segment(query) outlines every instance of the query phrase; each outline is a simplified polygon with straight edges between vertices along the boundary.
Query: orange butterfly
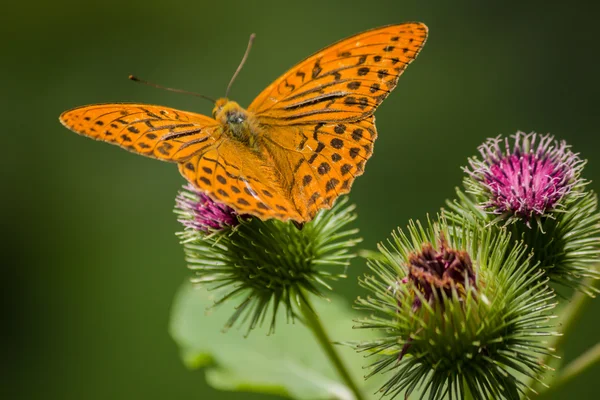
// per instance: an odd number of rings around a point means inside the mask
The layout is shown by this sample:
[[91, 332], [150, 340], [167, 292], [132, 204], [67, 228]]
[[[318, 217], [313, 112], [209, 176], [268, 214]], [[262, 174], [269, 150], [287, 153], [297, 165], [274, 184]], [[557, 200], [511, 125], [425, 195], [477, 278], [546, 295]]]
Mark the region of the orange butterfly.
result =
[[76, 108], [63, 113], [59, 119], [65, 126], [79, 134], [114, 144], [139, 154], [178, 163], [180, 172], [186, 179], [218, 202], [228, 205], [241, 214], [249, 214], [264, 219], [274, 218], [302, 223], [310, 221], [320, 208], [330, 208], [337, 197], [349, 191], [355, 178], [363, 173], [366, 161], [372, 154], [376, 133], [374, 111], [396, 86], [399, 76], [416, 57], [426, 41], [428, 29], [423, 23], [405, 23], [373, 29], [337, 42], [302, 61], [272, 83], [246, 109], [226, 98], [217, 99], [211, 117], [161, 106], [131, 103], [98, 104]]

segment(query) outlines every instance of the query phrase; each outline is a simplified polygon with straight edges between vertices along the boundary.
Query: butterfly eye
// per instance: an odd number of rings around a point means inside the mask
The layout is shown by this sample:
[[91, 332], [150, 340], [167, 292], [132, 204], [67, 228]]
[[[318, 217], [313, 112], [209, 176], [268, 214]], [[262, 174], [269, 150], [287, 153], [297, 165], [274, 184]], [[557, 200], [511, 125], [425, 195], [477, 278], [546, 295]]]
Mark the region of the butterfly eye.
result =
[[231, 124], [239, 124], [243, 123], [246, 119], [246, 115], [242, 112], [236, 110], [232, 110], [232, 111], [227, 112], [226, 117], [228, 123]]
[[213, 108], [212, 115], [214, 119], [216, 119], [223, 109], [223, 105], [224, 105], [221, 101], [221, 99], [215, 103], [215, 107]]

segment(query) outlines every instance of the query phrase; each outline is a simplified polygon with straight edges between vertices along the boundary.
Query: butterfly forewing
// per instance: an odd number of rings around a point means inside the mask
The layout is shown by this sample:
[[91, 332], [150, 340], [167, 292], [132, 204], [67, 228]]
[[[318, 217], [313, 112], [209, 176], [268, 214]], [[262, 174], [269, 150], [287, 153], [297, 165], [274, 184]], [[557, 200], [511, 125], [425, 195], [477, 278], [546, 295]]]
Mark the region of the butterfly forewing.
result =
[[169, 161], [182, 161], [205, 149], [210, 148], [218, 137], [217, 133], [218, 124], [214, 119], [197, 114], [181, 111], [166, 107], [140, 104], [113, 103], [115, 104], [100, 104], [80, 107], [64, 112], [60, 117], [61, 122], [67, 127], [79, 134], [118, 145], [128, 150], [147, 156]]
[[418, 54], [425, 42], [427, 35], [427, 27], [420, 23], [407, 23], [370, 30], [343, 40], [322, 50], [298, 64], [264, 90], [252, 103], [248, 109], [257, 114], [262, 123], [275, 125], [302, 124], [316, 122], [336, 122], [358, 120], [372, 114], [376, 108], [396, 86], [399, 76]]

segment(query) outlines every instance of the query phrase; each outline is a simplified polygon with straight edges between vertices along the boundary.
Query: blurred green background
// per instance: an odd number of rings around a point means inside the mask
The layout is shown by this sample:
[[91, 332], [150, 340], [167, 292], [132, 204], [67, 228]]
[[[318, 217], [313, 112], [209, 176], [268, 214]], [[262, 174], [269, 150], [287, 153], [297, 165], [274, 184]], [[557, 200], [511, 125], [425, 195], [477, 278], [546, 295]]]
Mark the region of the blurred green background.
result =
[[[518, 131], [549, 133], [568, 140], [589, 162], [584, 175], [599, 189], [600, 167], [598, 125], [600, 82], [597, 72], [600, 52], [597, 12], [590, 3], [530, 1], [362, 1], [332, 0], [213, 2], [195, 0], [82, 2], [73, 0], [38, 2], [11, 2], [3, 6], [0, 27], [2, 50], [2, 164], [3, 192], [2, 363], [0, 397], [8, 399], [257, 399], [265, 396], [218, 392], [206, 386], [202, 373], [185, 370], [167, 330], [171, 300], [178, 286], [189, 275], [175, 233], [180, 228], [172, 212], [175, 194], [183, 182], [175, 166], [137, 156], [78, 136], [59, 125], [58, 114], [71, 107], [97, 102], [134, 101], [160, 104], [209, 114], [212, 106], [200, 99], [137, 85], [126, 80], [130, 72], [160, 84], [221, 96], [244, 51], [249, 33], [258, 34], [254, 48], [230, 95], [245, 107], [271, 81], [302, 58], [341, 38], [376, 26], [413, 20], [424, 21], [430, 28], [430, 39], [416, 62], [408, 68], [395, 91], [376, 113], [380, 136], [365, 175], [357, 180], [350, 198], [359, 206], [359, 227], [370, 249], [397, 226], [437, 211], [462, 178], [460, 167], [486, 137]], [[571, 359], [598, 341], [600, 334], [600, 300], [588, 306], [573, 336], [567, 341], [566, 358]], [[597, 398], [594, 392], [600, 368], [594, 367], [549, 398]], [[356, 277], [364, 271], [364, 264], [355, 262], [348, 279], [337, 286], [349, 299], [357, 294]]]

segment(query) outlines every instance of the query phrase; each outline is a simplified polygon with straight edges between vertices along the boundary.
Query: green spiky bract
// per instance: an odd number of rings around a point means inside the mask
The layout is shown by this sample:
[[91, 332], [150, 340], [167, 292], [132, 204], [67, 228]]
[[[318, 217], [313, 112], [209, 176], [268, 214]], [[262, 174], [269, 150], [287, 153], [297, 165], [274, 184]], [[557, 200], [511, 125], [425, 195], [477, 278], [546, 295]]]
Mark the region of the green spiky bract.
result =
[[270, 320], [270, 333], [274, 330], [277, 311], [282, 304], [286, 309], [288, 319], [293, 319], [300, 304], [302, 293], [308, 292], [324, 298], [323, 289], [331, 289], [327, 281], [345, 277], [345, 270], [353, 256], [352, 249], [362, 239], [355, 237], [359, 230], [348, 228], [348, 224], [355, 220], [354, 205], [347, 205], [347, 198], [341, 198], [332, 209], [320, 211], [313, 220], [307, 223], [300, 229], [291, 223], [274, 220], [262, 221], [257, 218], [241, 218], [241, 223], [233, 229], [208, 234], [191, 228], [180, 234], [189, 268], [195, 272], [192, 282], [204, 285], [218, 294], [217, 306], [234, 297], [239, 301], [232, 316], [224, 328], [228, 329], [236, 323], [247, 324], [248, 333], [266, 320]]
[[457, 188], [457, 200], [447, 202], [448, 210], [443, 213], [448, 220], [459, 225], [466, 224], [475, 224], [484, 229], [490, 229], [497, 232], [505, 228], [510, 231], [515, 239], [523, 241], [533, 252], [532, 265], [545, 271], [552, 282], [581, 291], [593, 297], [600, 291], [590, 283], [590, 279], [600, 279], [600, 272], [596, 269], [600, 258], [600, 216], [597, 195], [593, 192], [582, 192], [573, 197], [559, 209], [538, 218], [532, 227], [526, 221], [513, 218], [508, 223], [483, 210], [477, 197], [466, 193]]
[[[539, 359], [552, 353], [540, 338], [554, 334], [550, 323], [553, 293], [542, 279], [542, 273], [527, 273], [531, 257], [522, 243], [515, 245], [509, 233], [456, 226], [449, 227], [445, 221], [435, 224], [430, 222], [425, 228], [419, 223], [410, 223], [407, 234], [400, 230], [392, 234], [392, 238], [387, 246], [379, 245], [380, 254], [367, 260], [372, 274], [361, 279], [361, 285], [370, 291], [370, 296], [356, 300], [358, 307], [371, 312], [371, 316], [358, 321], [358, 327], [378, 330], [384, 335], [380, 339], [359, 344], [358, 349], [377, 359], [370, 366], [368, 377], [381, 373], [388, 374], [389, 378], [380, 391], [382, 395], [394, 397], [402, 393], [407, 396], [418, 388], [422, 397], [433, 399], [464, 399], [468, 392], [473, 399], [517, 399], [527, 388], [523, 380], [538, 379], [545, 367]], [[448, 247], [467, 252], [471, 258], [476, 277], [475, 285], [470, 285], [466, 278], [460, 291], [453, 288], [451, 295], [434, 290], [435, 298], [428, 303], [421, 293], [406, 280], [409, 255], [420, 252], [423, 245], [429, 243], [436, 249], [442, 235], [447, 242]], [[412, 299], [417, 295], [422, 305], [415, 308]]]

